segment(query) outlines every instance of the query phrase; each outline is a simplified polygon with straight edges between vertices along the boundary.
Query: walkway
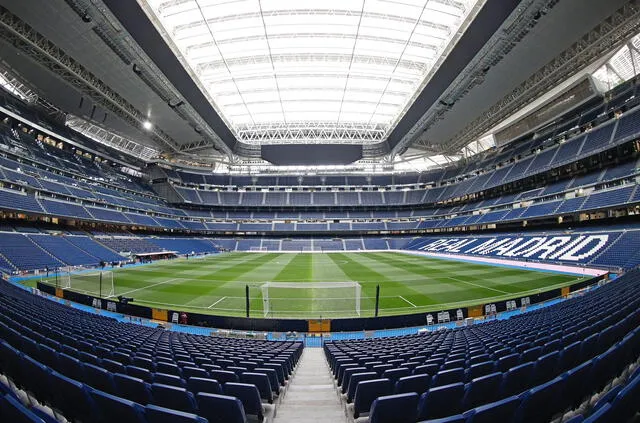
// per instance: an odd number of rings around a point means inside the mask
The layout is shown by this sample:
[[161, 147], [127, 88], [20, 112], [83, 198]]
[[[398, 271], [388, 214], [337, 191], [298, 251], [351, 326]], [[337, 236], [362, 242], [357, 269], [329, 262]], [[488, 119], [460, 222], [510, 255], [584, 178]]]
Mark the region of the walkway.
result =
[[322, 348], [305, 348], [294, 377], [282, 402], [278, 407], [274, 423], [347, 423], [344, 411], [336, 392]]

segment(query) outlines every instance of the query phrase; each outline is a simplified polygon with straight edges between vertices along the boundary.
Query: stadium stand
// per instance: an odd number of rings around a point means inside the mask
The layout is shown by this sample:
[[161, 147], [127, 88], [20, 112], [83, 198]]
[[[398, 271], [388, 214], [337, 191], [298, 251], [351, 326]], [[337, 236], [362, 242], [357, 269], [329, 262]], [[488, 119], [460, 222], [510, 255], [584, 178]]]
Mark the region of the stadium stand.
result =
[[[262, 398], [282, 395], [301, 355], [303, 347], [301, 342], [286, 342], [239, 340], [177, 334], [132, 324], [115, 322], [113, 319], [77, 310], [36, 297], [3, 281], [0, 290], [0, 329], [2, 340], [0, 344], [0, 370], [18, 387], [34, 394], [36, 398], [72, 419], [103, 422], [116, 420], [145, 422], [145, 416], [163, 414], [170, 420], [181, 413], [197, 414], [205, 417], [230, 415], [225, 421], [236, 421], [238, 415], [255, 414], [261, 418], [267, 413], [275, 413], [275, 405], [256, 403], [252, 392], [260, 391]], [[15, 393], [3, 384], [3, 395], [15, 400]], [[222, 374], [229, 374], [234, 382], [222, 383]], [[8, 416], [9, 411], [3, 406], [0, 416]], [[251, 370], [241, 365], [254, 366]]]
[[[637, 308], [640, 301], [637, 288], [640, 283], [640, 271], [635, 270], [626, 274], [615, 281], [584, 296], [514, 318], [473, 327], [382, 339], [333, 341], [325, 343], [324, 351], [348, 412], [355, 418], [371, 413], [369, 421], [419, 421], [451, 417], [461, 415], [462, 421], [493, 421], [516, 422], [548, 421], [562, 412], [576, 408], [606, 387], [617, 377], [624, 373], [627, 382], [626, 387], [605, 398], [595, 412], [620, 418], [606, 421], [625, 421], [637, 412], [637, 404], [630, 404], [639, 380], [637, 374], [625, 374], [628, 366], [636, 363], [640, 349], [640, 313]], [[381, 362], [394, 363], [387, 369]], [[389, 407], [396, 413], [389, 418]]]

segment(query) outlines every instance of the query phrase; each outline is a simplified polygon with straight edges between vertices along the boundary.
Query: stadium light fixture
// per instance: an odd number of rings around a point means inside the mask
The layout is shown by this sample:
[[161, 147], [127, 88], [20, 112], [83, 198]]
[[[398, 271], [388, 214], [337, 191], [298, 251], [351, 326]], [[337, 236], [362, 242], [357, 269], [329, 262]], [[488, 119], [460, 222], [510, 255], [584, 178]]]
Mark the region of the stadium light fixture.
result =
[[153, 126], [153, 125], [150, 121], [146, 120], [147, 121], [144, 121], [142, 125], [144, 129], [148, 131], [152, 130]]

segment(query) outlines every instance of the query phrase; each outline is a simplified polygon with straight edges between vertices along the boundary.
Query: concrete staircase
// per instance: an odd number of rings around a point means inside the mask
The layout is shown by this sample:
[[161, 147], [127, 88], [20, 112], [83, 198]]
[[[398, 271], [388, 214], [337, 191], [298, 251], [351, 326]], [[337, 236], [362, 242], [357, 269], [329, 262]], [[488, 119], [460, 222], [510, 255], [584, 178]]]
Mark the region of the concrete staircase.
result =
[[347, 419], [344, 410], [337, 395], [322, 348], [305, 348], [294, 377], [282, 402], [278, 407], [274, 423], [346, 423]]

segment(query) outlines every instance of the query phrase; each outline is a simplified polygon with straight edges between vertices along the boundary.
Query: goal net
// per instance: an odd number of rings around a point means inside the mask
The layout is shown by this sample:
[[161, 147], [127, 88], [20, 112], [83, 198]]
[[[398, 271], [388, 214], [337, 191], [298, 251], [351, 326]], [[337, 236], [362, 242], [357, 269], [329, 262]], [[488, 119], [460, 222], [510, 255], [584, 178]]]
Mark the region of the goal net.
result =
[[48, 277], [42, 279], [45, 283], [51, 284], [63, 289], [67, 289], [100, 297], [111, 297], [115, 296], [115, 289], [113, 275], [113, 271], [93, 271], [77, 273], [66, 271], [51, 272]]
[[262, 300], [264, 317], [294, 317], [298, 316], [337, 317], [351, 317], [360, 316], [361, 308], [361, 285], [356, 282], [268, 282], [261, 285]]
[[249, 251], [252, 252], [267, 252], [267, 247], [265, 247], [251, 246]]

